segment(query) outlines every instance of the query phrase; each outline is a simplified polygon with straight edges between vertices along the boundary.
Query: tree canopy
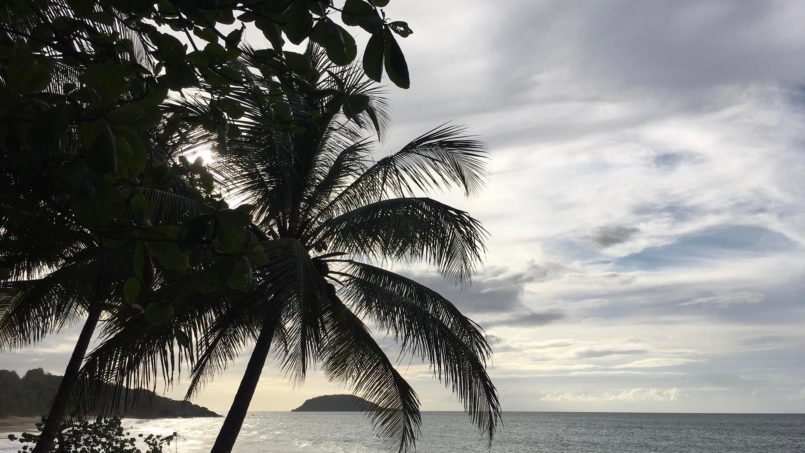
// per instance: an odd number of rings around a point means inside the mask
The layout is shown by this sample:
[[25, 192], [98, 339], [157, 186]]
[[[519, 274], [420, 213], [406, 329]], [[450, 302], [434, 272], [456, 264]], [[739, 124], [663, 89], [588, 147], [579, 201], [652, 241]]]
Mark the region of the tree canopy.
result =
[[[159, 378], [170, 384], [177, 368], [191, 367], [190, 395], [254, 340], [257, 345], [219, 439], [221, 452], [231, 449], [270, 347], [291, 377], [303, 379], [309, 366], [318, 361], [331, 379], [346, 383], [378, 405], [373, 417], [381, 432], [396, 437], [400, 451], [412, 448], [420, 421], [418, 397], [374, 339], [366, 322], [391, 335], [406, 352], [430, 364], [434, 375], [457, 393], [471, 417], [491, 439], [500, 416], [496, 390], [485, 370], [491, 352], [481, 329], [438, 293], [375, 264], [385, 261], [420, 261], [435, 266], [448, 280], [466, 281], [481, 261], [485, 231], [469, 214], [426, 197], [430, 191], [456, 186], [469, 196], [482, 185], [486, 148], [455, 125], [435, 127], [381, 160], [371, 159], [372, 137], [380, 138], [389, 121], [378, 83], [385, 77], [400, 88], [410, 86], [408, 67], [397, 39], [413, 33], [407, 23], [386, 16], [387, 0], [255, 0], [4, 0], [0, 9], [0, 344], [0, 349], [27, 346], [83, 317], [85, 322], [35, 451], [47, 451], [62, 424], [68, 398], [89, 403], [105, 398], [114, 407], [123, 387], [151, 386]], [[220, 160], [213, 166], [186, 157], [202, 148], [214, 148]], [[246, 30], [264, 35], [271, 47], [256, 50], [243, 41]], [[101, 342], [87, 355], [96, 326], [103, 319]], [[353, 32], [370, 36], [360, 58]]]

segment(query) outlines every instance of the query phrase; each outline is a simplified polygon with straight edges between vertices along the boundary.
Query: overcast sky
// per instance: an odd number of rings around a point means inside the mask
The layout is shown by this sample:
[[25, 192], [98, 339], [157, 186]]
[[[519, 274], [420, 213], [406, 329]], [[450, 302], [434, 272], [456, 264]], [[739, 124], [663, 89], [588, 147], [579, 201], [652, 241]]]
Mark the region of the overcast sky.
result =
[[[407, 20], [415, 33], [401, 42], [412, 71], [412, 89], [389, 89], [395, 123], [385, 145], [388, 150], [443, 122], [466, 125], [490, 146], [490, 172], [486, 191], [469, 201], [451, 194], [441, 197], [480, 218], [490, 233], [485, 267], [468, 289], [456, 290], [428, 271], [407, 271], [453, 298], [457, 305], [486, 328], [495, 351], [491, 373], [500, 391], [504, 410], [772, 412], [805, 411], [805, 119], [805, 37], [803, 1], [572, 1], [392, 0], [387, 10], [392, 17]], [[268, 364], [252, 405], [253, 410], [288, 410], [314, 395], [345, 391], [314, 373], [302, 387], [293, 388]], [[61, 375], [75, 336], [68, 332], [28, 351], [0, 355], [1, 367], [22, 370], [39, 366]], [[418, 390], [425, 410], [460, 410], [452, 394], [430, 378], [427, 369], [411, 364], [405, 371]], [[208, 386], [195, 402], [226, 411], [246, 360], [245, 355], [231, 370]]]

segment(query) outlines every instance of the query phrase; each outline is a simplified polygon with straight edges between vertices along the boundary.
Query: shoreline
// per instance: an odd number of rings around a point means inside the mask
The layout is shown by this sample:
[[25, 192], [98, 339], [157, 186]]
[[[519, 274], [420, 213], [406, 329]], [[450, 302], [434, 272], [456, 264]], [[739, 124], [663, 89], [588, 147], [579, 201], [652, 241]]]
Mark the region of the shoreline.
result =
[[41, 417], [26, 417], [9, 416], [5, 417], [0, 417], [0, 433], [4, 434], [2, 437], [5, 438], [5, 434], [26, 432], [35, 432], [36, 428], [35, 424], [41, 421]]

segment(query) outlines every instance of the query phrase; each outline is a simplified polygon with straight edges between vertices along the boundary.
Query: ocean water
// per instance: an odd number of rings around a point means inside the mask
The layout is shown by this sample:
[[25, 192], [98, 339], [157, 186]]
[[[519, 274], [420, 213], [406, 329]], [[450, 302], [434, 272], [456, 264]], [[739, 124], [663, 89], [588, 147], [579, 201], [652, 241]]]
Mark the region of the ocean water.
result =
[[[560, 453], [615, 452], [669, 452], [740, 453], [805, 452], [805, 415], [640, 414], [606, 413], [529, 413], [504, 413], [504, 424], [495, 439], [490, 452], [499, 453], [541, 452]], [[356, 453], [389, 451], [388, 444], [373, 434], [369, 421], [363, 414], [339, 412], [319, 413], [255, 412], [248, 415], [235, 448], [236, 452], [329, 453]], [[465, 414], [454, 412], [428, 412], [423, 414], [422, 432], [417, 445], [417, 452], [488, 452], [485, 441], [473, 428]], [[171, 446], [170, 451], [183, 452], [201, 452], [208, 451], [224, 418], [197, 418], [191, 419], [124, 420], [124, 425], [134, 433], [180, 433], [179, 442]], [[17, 451], [7, 440], [0, 440], [0, 452]]]

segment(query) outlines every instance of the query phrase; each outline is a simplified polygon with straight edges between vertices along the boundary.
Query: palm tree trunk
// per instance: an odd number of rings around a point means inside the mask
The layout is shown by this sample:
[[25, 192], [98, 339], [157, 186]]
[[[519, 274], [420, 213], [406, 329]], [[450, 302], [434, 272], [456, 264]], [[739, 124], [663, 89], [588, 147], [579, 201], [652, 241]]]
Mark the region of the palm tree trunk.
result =
[[263, 325], [243, 377], [232, 404], [213, 447], [210, 453], [227, 453], [231, 452], [240, 430], [258, 382], [269, 351], [274, 329], [274, 323], [267, 320]]
[[42, 431], [35, 447], [32, 453], [49, 453], [53, 448], [54, 440], [59, 432], [78, 377], [80, 368], [102, 311], [101, 303], [95, 303], [90, 309], [89, 313], [73, 351]]

